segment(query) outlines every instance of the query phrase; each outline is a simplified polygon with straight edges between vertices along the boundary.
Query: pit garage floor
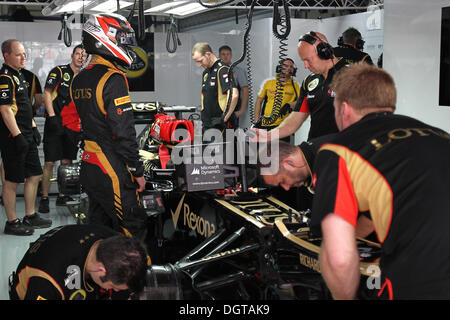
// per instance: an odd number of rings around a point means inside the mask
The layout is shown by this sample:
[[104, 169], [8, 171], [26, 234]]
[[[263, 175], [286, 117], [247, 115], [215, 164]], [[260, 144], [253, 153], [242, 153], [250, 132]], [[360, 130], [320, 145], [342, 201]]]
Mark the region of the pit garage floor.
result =
[[[75, 224], [76, 222], [75, 218], [71, 215], [67, 207], [55, 206], [56, 195], [50, 197], [50, 213], [46, 214], [41, 214], [43, 218], [50, 219], [53, 221], [51, 228], [41, 229], [35, 229], [34, 235], [28, 236], [21, 236], [7, 235], [3, 233], [6, 220], [6, 214], [3, 206], [0, 207], [0, 300], [9, 300], [8, 287], [8, 278], [12, 271], [15, 271], [21, 259], [29, 247], [30, 243], [38, 239], [39, 236], [54, 227], [70, 224]], [[16, 205], [17, 217], [21, 219], [24, 217], [25, 207], [24, 197], [18, 196], [17, 198]], [[39, 206], [39, 196], [36, 203], [36, 211]], [[58, 254], [56, 251], [54, 255]]]

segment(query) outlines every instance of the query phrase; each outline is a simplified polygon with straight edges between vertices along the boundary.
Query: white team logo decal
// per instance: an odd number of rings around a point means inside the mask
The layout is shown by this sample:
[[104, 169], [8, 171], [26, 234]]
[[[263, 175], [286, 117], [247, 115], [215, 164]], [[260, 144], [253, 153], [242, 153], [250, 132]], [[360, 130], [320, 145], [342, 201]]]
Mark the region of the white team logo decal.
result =
[[313, 80], [308, 84], [308, 91], [311, 91], [315, 89], [319, 83], [319, 79], [317, 78]]

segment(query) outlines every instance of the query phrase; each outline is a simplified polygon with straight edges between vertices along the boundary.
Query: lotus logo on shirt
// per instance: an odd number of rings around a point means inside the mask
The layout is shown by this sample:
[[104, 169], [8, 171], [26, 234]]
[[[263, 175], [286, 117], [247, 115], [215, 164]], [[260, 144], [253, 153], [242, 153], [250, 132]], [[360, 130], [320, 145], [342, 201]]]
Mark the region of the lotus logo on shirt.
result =
[[311, 91], [315, 89], [319, 83], [319, 79], [317, 78], [315, 79], [310, 82], [309, 81], [308, 87], [308, 91]]
[[70, 79], [70, 75], [68, 73], [64, 73], [63, 77], [64, 81], [69, 81]]

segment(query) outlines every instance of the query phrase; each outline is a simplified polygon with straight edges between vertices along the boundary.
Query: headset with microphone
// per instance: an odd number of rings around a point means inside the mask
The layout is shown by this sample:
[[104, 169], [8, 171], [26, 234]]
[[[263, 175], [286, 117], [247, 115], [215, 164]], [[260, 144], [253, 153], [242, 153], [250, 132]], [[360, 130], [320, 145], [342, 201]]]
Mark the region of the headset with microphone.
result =
[[284, 65], [283, 67], [283, 65], [285, 61], [291, 61], [293, 64], [293, 68], [292, 77], [294, 77], [296, 76], [297, 68], [294, 61], [290, 58], [285, 58], [281, 60], [279, 65], [276, 66], [276, 73], [278, 74], [282, 73]]
[[[327, 42], [318, 37], [316, 33], [314, 31], [310, 31], [309, 33], [302, 36], [299, 40], [299, 42], [304, 41], [312, 45], [316, 48], [316, 51], [319, 58], [323, 60], [328, 60], [333, 59], [334, 55], [334, 51], [332, 46]], [[316, 45], [314, 44], [318, 41], [320, 42]]]
[[[355, 48], [358, 50], [362, 51], [364, 47], [365, 41], [362, 39], [360, 38], [356, 40], [355, 44]], [[345, 43], [344, 44], [343, 36], [340, 36], [338, 39], [337, 45], [343, 47]]]

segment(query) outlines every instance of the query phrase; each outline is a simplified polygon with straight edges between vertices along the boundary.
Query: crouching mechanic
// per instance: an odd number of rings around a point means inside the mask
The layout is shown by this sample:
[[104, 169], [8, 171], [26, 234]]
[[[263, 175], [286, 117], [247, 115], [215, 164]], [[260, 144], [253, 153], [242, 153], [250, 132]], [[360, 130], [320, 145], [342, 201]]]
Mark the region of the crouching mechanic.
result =
[[104, 226], [92, 225], [68, 225], [55, 228], [40, 236], [30, 247], [19, 264], [16, 271], [10, 277], [10, 300], [88, 300], [129, 299], [131, 294], [140, 292], [144, 286], [147, 267], [147, 254], [144, 248], [136, 239], [124, 236]]
[[82, 42], [86, 52], [93, 55], [89, 65], [74, 78], [71, 87], [71, 96], [81, 120], [84, 142], [84, 147], [80, 175], [80, 181], [89, 198], [88, 222], [106, 225], [120, 232], [141, 239], [145, 238], [147, 227], [147, 215], [141, 204], [139, 193], [145, 189], [145, 180], [143, 176], [143, 166], [138, 153], [134, 120], [126, 76], [114, 64], [130, 66], [133, 60], [130, 45], [135, 44], [134, 32], [126, 19], [119, 15], [111, 14], [90, 15], [82, 30]]

